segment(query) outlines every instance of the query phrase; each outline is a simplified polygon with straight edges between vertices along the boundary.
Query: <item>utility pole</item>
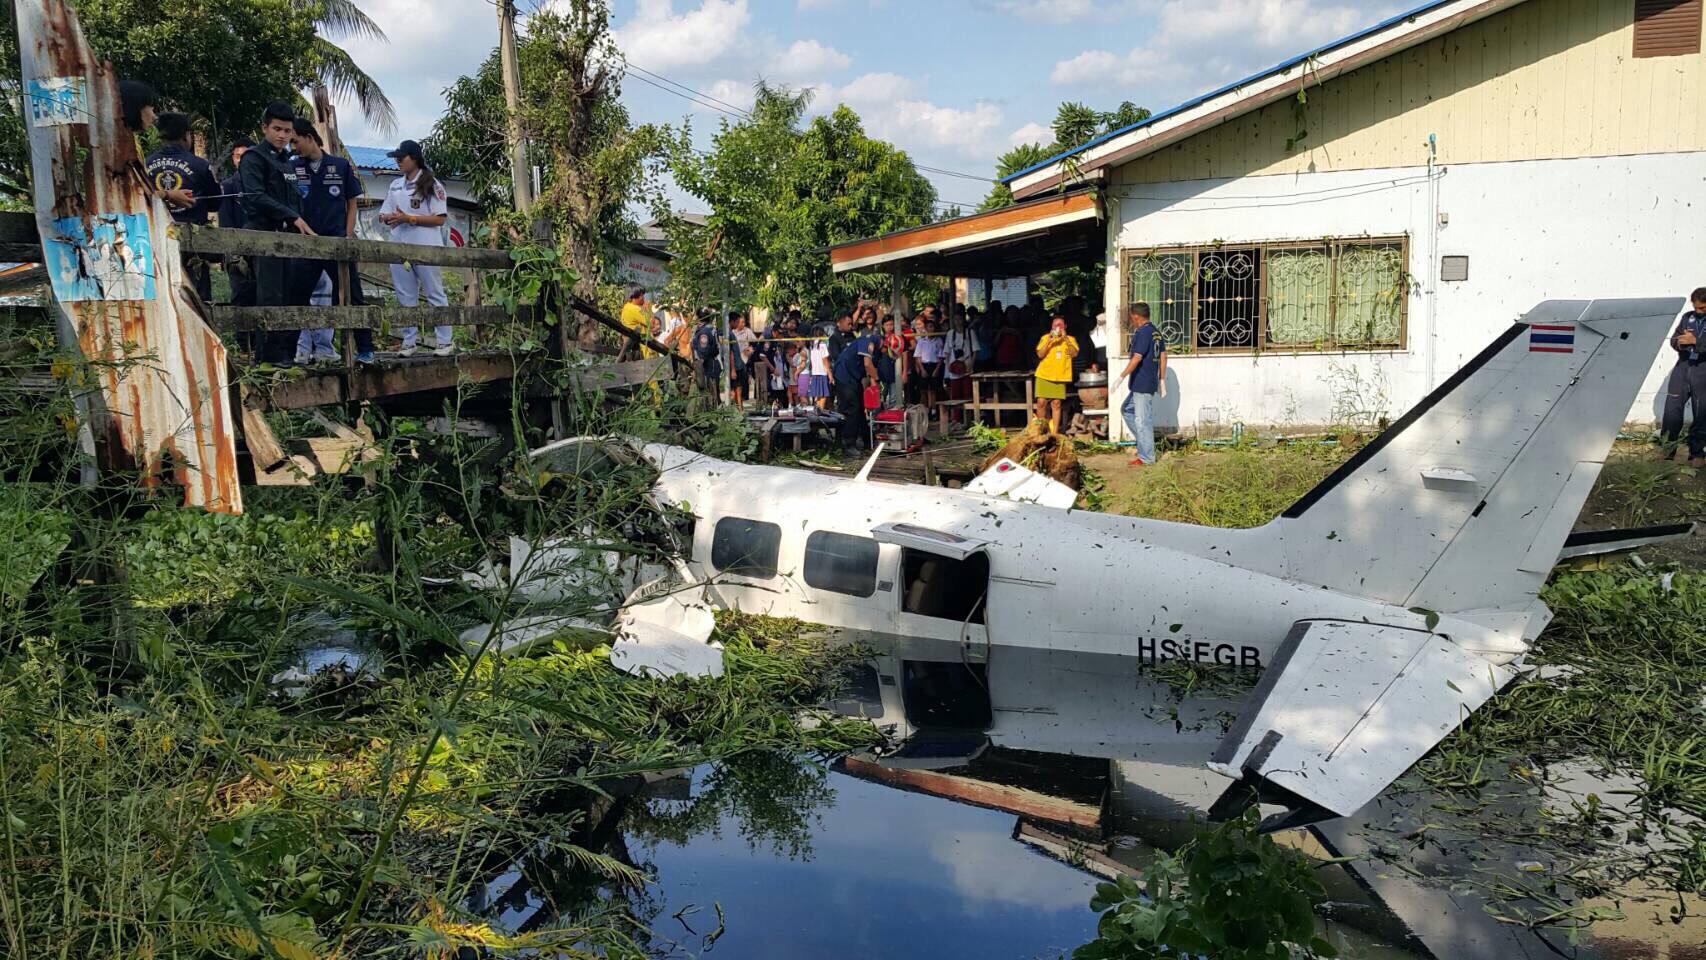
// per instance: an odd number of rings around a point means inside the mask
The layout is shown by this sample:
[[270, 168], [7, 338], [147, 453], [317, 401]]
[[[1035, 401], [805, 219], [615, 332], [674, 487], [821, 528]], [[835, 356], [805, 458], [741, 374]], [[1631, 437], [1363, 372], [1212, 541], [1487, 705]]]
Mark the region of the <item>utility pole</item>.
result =
[[497, 0], [500, 34], [500, 59], [508, 118], [508, 139], [514, 201], [518, 212], [526, 213], [532, 206], [532, 185], [522, 135], [519, 112], [520, 82], [515, 30], [515, 0]]

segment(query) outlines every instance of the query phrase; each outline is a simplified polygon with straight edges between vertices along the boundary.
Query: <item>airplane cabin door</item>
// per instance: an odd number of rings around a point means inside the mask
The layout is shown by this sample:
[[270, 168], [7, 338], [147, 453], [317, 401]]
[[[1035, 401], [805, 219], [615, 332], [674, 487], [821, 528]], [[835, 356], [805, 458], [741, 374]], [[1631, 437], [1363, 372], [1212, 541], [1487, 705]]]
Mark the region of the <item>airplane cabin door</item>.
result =
[[990, 584], [990, 562], [982, 541], [904, 523], [888, 523], [872, 529], [876, 540], [900, 547], [896, 605], [897, 633], [903, 636], [958, 642], [973, 659], [983, 660], [988, 641], [985, 620]]

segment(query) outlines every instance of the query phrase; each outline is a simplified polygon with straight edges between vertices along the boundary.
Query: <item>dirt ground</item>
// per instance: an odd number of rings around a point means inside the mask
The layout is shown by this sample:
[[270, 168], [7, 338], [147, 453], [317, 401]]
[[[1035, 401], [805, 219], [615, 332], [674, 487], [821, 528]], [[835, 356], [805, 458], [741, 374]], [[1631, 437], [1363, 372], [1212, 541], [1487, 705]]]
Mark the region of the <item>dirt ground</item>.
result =
[[[1131, 468], [1128, 452], [1085, 455], [1080, 462], [1100, 480], [1091, 479], [1092, 504], [1107, 512], [1215, 526], [1246, 527], [1266, 523], [1326, 475], [1351, 452], [1331, 444], [1299, 444], [1287, 446], [1234, 449], [1195, 449], [1165, 453], [1159, 465]], [[1677, 522], [1706, 516], [1706, 471], [1659, 459], [1654, 445], [1637, 441], [1619, 441], [1578, 521], [1577, 530], [1601, 530]], [[1678, 562], [1690, 568], [1706, 569], [1706, 537], [1698, 533], [1685, 540], [1644, 548], [1637, 554], [1648, 563]]]

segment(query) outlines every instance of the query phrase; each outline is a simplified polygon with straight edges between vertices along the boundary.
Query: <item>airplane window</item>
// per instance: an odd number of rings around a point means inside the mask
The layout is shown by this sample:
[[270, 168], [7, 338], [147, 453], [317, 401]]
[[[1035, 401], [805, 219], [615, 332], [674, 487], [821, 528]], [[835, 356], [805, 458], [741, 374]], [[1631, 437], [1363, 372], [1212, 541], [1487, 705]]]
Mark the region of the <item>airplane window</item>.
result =
[[870, 597], [875, 593], [879, 548], [878, 542], [870, 538], [820, 531], [810, 534], [805, 546], [804, 576], [808, 585], [814, 588], [857, 597]]
[[714, 533], [711, 562], [716, 569], [722, 572], [758, 578], [772, 578], [777, 574], [781, 533], [780, 527], [771, 523], [734, 517], [724, 517], [717, 522]]

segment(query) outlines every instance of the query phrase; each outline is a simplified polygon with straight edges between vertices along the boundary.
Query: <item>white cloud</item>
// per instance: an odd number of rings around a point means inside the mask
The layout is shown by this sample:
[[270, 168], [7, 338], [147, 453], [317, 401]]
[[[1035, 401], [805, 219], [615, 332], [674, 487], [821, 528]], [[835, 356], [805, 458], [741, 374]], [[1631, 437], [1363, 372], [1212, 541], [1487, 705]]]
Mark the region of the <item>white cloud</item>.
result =
[[1089, 50], [1055, 64], [1050, 75], [1051, 82], [1061, 85], [1075, 85], [1090, 86], [1105, 85], [1111, 79], [1123, 84], [1130, 85], [1140, 82], [1139, 66], [1144, 60], [1143, 50], [1139, 48], [1124, 58], [1107, 50]]
[[339, 100], [340, 132], [346, 141], [362, 145], [394, 144], [399, 138], [423, 138], [443, 112], [442, 90], [461, 76], [474, 72], [497, 43], [497, 21], [493, 8], [485, 4], [456, 4], [431, 16], [420, 16], [418, 0], [363, 0], [362, 7], [385, 31], [390, 42], [357, 37], [346, 38], [340, 42], [362, 68], [378, 80], [397, 110], [398, 129], [383, 136], [368, 125], [353, 101]]
[[1067, 22], [1089, 18], [1098, 12], [1093, 0], [1001, 0], [997, 5], [1000, 10], [1026, 18], [1054, 22]]
[[929, 156], [954, 158], [954, 162], [985, 164], [1002, 148], [998, 131], [1004, 124], [1004, 112], [995, 104], [981, 101], [966, 107], [945, 106], [920, 97], [916, 81], [895, 73], [870, 73], [859, 76], [842, 87], [824, 85], [817, 88], [813, 109], [826, 112], [843, 102], [859, 114], [867, 131], [877, 137], [891, 141], [917, 158]]
[[954, 887], [966, 901], [964, 909], [975, 914], [991, 903], [1014, 904], [1033, 911], [1066, 912], [1078, 907], [1093, 887], [1092, 880], [1050, 859], [1040, 856], [1016, 857], [1012, 855], [1011, 842], [1000, 836], [973, 830], [958, 830], [932, 835], [926, 843], [929, 855], [948, 870]]
[[1123, 97], [1153, 100], [1151, 107], [1165, 106], [1261, 68], [1374, 23], [1406, 6], [1403, 0], [1148, 0], [1142, 8], [1154, 16], [1156, 25], [1144, 42], [1123, 53], [1097, 48], [1057, 62], [1049, 75], [1054, 84], [1115, 93]]
[[634, 18], [614, 32], [617, 45], [631, 61], [649, 70], [665, 72], [673, 69], [703, 67], [739, 51], [744, 43], [743, 33], [752, 18], [746, 0], [703, 0], [698, 6], [676, 13], [673, 0], [639, 0]]
[[755, 84], [729, 79], [722, 79], [711, 84], [703, 91], [719, 106], [727, 105], [742, 111], [750, 111], [755, 101]]
[[769, 75], [783, 80], [794, 81], [817, 77], [845, 69], [852, 64], [852, 58], [837, 49], [822, 44], [815, 40], [800, 40], [793, 43], [773, 61], [769, 69]]
[[913, 81], [896, 73], [881, 72], [862, 75], [832, 93], [849, 104], [868, 105], [897, 100], [911, 94], [914, 88]]
[[1047, 144], [1053, 142], [1054, 134], [1050, 127], [1033, 122], [1024, 125], [1011, 133], [1008, 138], [1008, 146], [1018, 146], [1030, 143]]

